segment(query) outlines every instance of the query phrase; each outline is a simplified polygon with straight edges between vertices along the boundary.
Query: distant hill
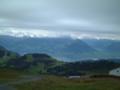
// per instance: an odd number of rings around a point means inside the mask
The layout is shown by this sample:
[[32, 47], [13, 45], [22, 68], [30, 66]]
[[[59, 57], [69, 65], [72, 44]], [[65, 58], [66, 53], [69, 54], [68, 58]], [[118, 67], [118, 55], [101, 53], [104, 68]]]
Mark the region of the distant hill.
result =
[[0, 48], [0, 55], [1, 59], [5, 54], [5, 50], [6, 52], [5, 47], [4, 49], [1, 45]]
[[5, 67], [7, 62], [11, 59], [15, 59], [19, 57], [20, 56], [16, 53], [11, 51], [9, 51], [3, 47], [1, 45], [0, 48], [0, 67]]
[[0, 60], [0, 68], [13, 69], [20, 70], [35, 74], [46, 74], [63, 75], [76, 75], [93, 74], [99, 73], [102, 74], [102, 73], [104, 74], [109, 72], [109, 70], [119, 67], [120, 67], [120, 63], [119, 61], [120, 59], [107, 59], [105, 60], [103, 59], [95, 61], [91, 59], [92, 60], [87, 61], [77, 62], [63, 62], [59, 61], [48, 55], [47, 54], [37, 53], [26, 54], [21, 56], [18, 54], [8, 50], [1, 46], [0, 47], [0, 55], [1, 53]]
[[112, 52], [119, 52], [120, 54], [120, 42], [117, 41], [112, 43], [106, 48], [107, 51]]
[[97, 51], [95, 49], [90, 46], [86, 43], [81, 40], [77, 39], [78, 40], [75, 40], [71, 43], [67, 45], [63, 48], [64, 50], [62, 51], [66, 52], [71, 53], [69, 52], [74, 53], [81, 53], [92, 52]]
[[72, 75], [85, 75], [85, 74], [89, 75], [96, 74], [108, 74], [109, 71], [115, 68], [116, 68], [120, 67], [120, 63], [112, 62], [114, 61], [105, 60], [91, 61], [92, 60], [88, 61], [78, 62], [66, 63], [60, 66], [57, 66], [53, 68], [48, 69], [48, 72], [56, 75], [69, 75], [67, 76]]
[[83, 39], [84, 43], [85, 42], [92, 47], [100, 51], [104, 51], [109, 45], [115, 42], [114, 40], [100, 39], [101, 40], [93, 39]]
[[17, 53], [10, 51], [1, 46], [0, 47], [0, 57], [1, 59], [6, 57], [15, 58], [19, 56]]
[[46, 73], [47, 69], [53, 67], [58, 66], [56, 65], [60, 65], [63, 63], [59, 61], [58, 61], [50, 56], [46, 54], [32, 53], [34, 54], [26, 54], [22, 56], [21, 56], [18, 54], [11, 51], [9, 51], [3, 47], [1, 45], [0, 47], [0, 68], [8, 68], [21, 70], [25, 70], [29, 72], [36, 73]]
[[[56, 58], [60, 60], [68, 61], [73, 60], [80, 60], [82, 58], [86, 58], [84, 59], [91, 57], [91, 55], [88, 55], [88, 52], [92, 53], [96, 50], [90, 46], [86, 43], [81, 40], [75, 40], [67, 37], [61, 38], [17, 38], [5, 36], [2, 36], [0, 42], [0, 44], [6, 47], [6, 48], [19, 53], [23, 55], [23, 54], [30, 53], [45, 53], [51, 55], [51, 56]], [[9, 45], [7, 44], [8, 42], [9, 44]], [[72, 54], [72, 58], [71, 56]], [[94, 54], [93, 56], [95, 56]]]
[[82, 41], [84, 41], [89, 45], [92, 47], [93, 47], [98, 51], [97, 54], [98, 58], [101, 59], [99, 58], [106, 59], [114, 59], [112, 58], [116, 59], [120, 59], [120, 41], [118, 40], [110, 40], [102, 39], [98, 40], [94, 39], [85, 39]]
[[60, 38], [27, 38], [29, 37], [22, 38], [18, 38], [6, 36], [1, 36], [0, 38], [0, 45], [5, 46], [5, 48], [6, 48], [12, 51], [19, 53], [21, 55], [23, 55], [29, 53], [44, 53], [49, 55], [59, 60], [64, 61], [79, 61], [93, 59], [103, 59], [116, 58], [120, 58], [120, 52], [119, 48], [120, 44], [120, 41], [111, 40], [101, 39], [100, 40], [94, 39], [74, 39], [66, 37]]
[[69, 61], [77, 61], [75, 60], [79, 61], [83, 59], [84, 60], [91, 58], [94, 58], [95, 55], [93, 54], [97, 52], [97, 50], [93, 48], [89, 45], [83, 41], [78, 39], [74, 40], [70, 43], [66, 45], [62, 48], [61, 53], [58, 55], [65, 58], [64, 59], [68, 60]]
[[0, 50], [5, 50], [5, 48], [1, 46], [0, 45]]
[[42, 73], [47, 73], [47, 69], [53, 67], [54, 67], [62, 63], [56, 60], [50, 56], [46, 54], [41, 54], [35, 53], [33, 54], [25, 54], [25, 55], [20, 57], [16, 59], [13, 59], [7, 62], [7, 67], [15, 69], [24, 70], [26, 70], [33, 73], [39, 73], [37, 72]]

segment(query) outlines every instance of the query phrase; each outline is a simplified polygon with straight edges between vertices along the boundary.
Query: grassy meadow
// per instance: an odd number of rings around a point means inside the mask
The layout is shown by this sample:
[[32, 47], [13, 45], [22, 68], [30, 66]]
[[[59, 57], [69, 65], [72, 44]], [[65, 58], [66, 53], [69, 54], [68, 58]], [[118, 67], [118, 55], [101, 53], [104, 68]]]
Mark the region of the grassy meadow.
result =
[[19, 90], [120, 90], [120, 80], [115, 79], [111, 78], [100, 78], [94, 79], [96, 78], [90, 79], [69, 79], [61, 77], [51, 76], [45, 76], [43, 80], [32, 82], [24, 84], [19, 85], [15, 85], [15, 87]]
[[[103, 78], [84, 78], [74, 79], [70, 79], [66, 77], [59, 76], [45, 75], [40, 75], [41, 79], [42, 78], [41, 80], [37, 80], [24, 83], [16, 84], [9, 84], [9, 86], [11, 86], [15, 88], [17, 90], [120, 90], [120, 79], [118, 78], [114, 78], [110, 77], [106, 78], [102, 77]], [[10, 82], [13, 82], [17, 80], [18, 82], [21, 78], [19, 77], [26, 75], [26, 73], [18, 71], [12, 70], [7, 70], [3, 69], [5, 70], [0, 70], [0, 83], [3, 84]]]

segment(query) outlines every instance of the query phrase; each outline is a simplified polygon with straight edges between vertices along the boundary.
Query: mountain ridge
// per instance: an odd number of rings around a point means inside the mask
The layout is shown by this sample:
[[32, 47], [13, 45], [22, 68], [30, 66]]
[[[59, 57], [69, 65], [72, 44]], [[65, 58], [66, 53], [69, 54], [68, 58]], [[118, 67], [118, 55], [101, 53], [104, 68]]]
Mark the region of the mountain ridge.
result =
[[[6, 36], [1, 36], [0, 45], [5, 46], [6, 48], [15, 52], [17, 52], [22, 55], [26, 54], [27, 53], [45, 53], [50, 55], [56, 58], [57, 59], [64, 61], [76, 61], [89, 59], [110, 58], [119, 58], [120, 54], [119, 52], [120, 51], [116, 52], [116, 49], [114, 53], [113, 52], [109, 52], [109, 48], [108, 48], [110, 45], [120, 41], [116, 40], [108, 40], [104, 39], [100, 40], [92, 39], [74, 39], [66, 37], [60, 38], [17, 38]], [[119, 51], [119, 46], [118, 44], [117, 51], [118, 49]]]

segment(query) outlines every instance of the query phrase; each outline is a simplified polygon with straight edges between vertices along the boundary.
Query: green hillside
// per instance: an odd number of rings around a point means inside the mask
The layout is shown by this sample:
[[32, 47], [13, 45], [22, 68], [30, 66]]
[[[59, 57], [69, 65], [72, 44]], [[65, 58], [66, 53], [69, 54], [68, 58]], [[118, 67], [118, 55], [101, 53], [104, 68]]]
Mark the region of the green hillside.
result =
[[17, 70], [23, 71], [34, 74], [45, 74], [60, 75], [64, 76], [75, 75], [82, 75], [99, 74], [108, 74], [109, 71], [115, 68], [120, 67], [120, 63], [118, 62], [114, 62], [114, 60], [103, 60], [103, 59], [95, 61], [91, 60], [79, 62], [62, 62], [57, 60], [50, 56], [46, 54], [38, 53], [24, 54], [26, 55], [21, 56], [18, 54], [11, 51], [9, 51], [2, 47], [0, 47], [0, 68], [3, 68]]
[[9, 51], [2, 47], [0, 47], [0, 67], [3, 68], [14, 69], [19, 70], [23, 70], [27, 72], [36, 73], [41, 73], [39, 74], [47, 73], [47, 70], [50, 68], [52, 68], [62, 64], [63, 62], [58, 61], [50, 56], [46, 54], [40, 54], [36, 53], [32, 54], [26, 54], [22, 56], [21, 56], [16, 53]]

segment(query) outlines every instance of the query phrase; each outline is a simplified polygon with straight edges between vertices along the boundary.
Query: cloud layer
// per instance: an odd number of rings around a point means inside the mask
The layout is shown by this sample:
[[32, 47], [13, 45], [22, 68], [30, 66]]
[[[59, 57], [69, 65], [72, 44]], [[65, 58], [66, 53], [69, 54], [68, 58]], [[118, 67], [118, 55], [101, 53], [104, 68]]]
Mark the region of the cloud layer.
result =
[[[7, 34], [5, 35], [20, 36], [29, 36], [34, 37], [34, 36], [38, 37], [51, 36], [55, 36], [53, 37], [59, 36], [82, 37], [80, 36], [89, 37], [94, 37], [92, 38], [100, 37], [98, 38], [120, 39], [119, 34], [120, 36], [120, 0], [0, 0], [0, 35]], [[11, 28], [15, 30], [13, 32]]]
[[33, 29], [29, 30], [25, 29], [20, 29], [11, 28], [7, 29], [8, 30], [4, 29], [0, 30], [0, 36], [10, 36], [20, 38], [28, 37], [31, 38], [53, 38], [68, 37], [74, 39], [99, 39], [97, 40], [101, 39], [105, 39], [116, 40], [120, 40], [120, 36], [115, 34], [108, 34], [104, 33], [106, 34], [101, 33], [103, 34], [97, 33], [87, 33], [89, 32], [83, 33], [77, 32], [67, 31], [63, 31], [65, 32], [59, 31], [60, 32], [56, 31], [43, 30]]

